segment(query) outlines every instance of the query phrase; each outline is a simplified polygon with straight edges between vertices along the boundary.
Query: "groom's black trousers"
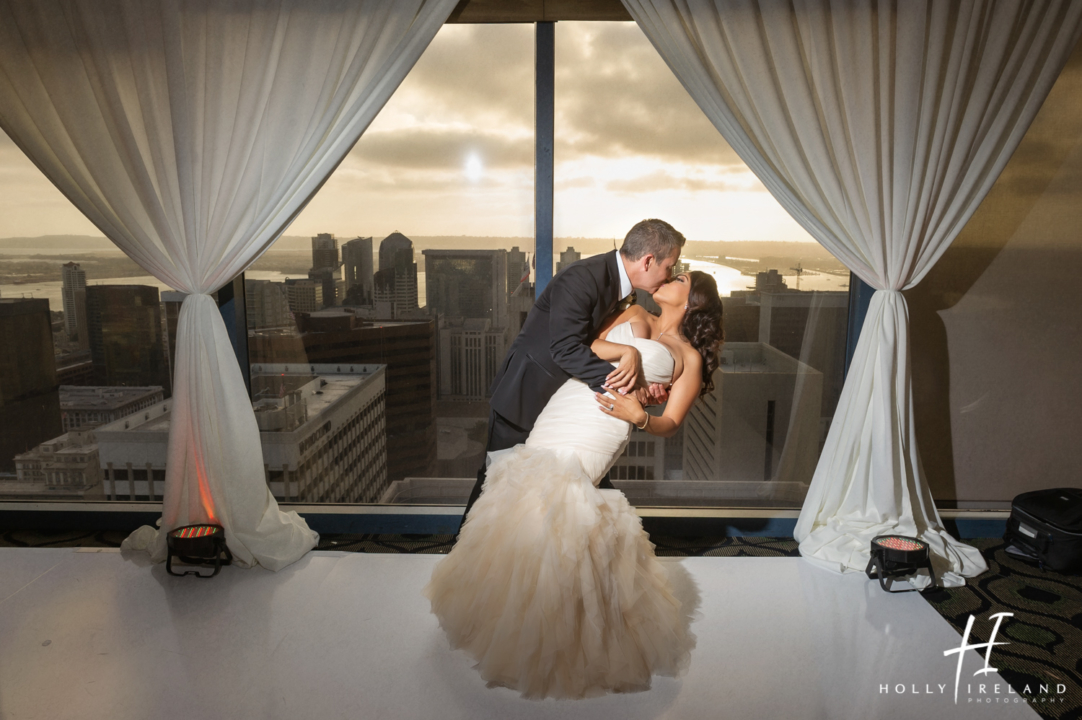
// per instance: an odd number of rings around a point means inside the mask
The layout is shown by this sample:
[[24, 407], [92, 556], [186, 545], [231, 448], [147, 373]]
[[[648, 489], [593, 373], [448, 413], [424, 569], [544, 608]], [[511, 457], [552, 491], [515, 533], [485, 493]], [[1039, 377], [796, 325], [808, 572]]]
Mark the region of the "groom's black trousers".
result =
[[[490, 410], [488, 433], [488, 440], [486, 452], [508, 449], [526, 441], [530, 432], [516, 425], [494, 411]], [[480, 495], [486, 476], [486, 464], [484, 460], [477, 474], [477, 480], [472, 490], [460, 524], [460, 530], [474, 504]], [[599, 484], [600, 489], [614, 489], [607, 472]]]

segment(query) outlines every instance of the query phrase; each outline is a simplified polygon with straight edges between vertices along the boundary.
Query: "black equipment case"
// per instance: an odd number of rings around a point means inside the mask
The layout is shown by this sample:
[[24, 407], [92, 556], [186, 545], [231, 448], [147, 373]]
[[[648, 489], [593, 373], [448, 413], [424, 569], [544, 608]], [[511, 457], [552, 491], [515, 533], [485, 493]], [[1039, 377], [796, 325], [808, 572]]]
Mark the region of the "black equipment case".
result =
[[1009, 543], [1007, 553], [1036, 561], [1044, 568], [1052, 570], [1073, 570], [1082, 567], [1082, 488], [1057, 488], [1023, 493], [1014, 498], [1004, 540]]

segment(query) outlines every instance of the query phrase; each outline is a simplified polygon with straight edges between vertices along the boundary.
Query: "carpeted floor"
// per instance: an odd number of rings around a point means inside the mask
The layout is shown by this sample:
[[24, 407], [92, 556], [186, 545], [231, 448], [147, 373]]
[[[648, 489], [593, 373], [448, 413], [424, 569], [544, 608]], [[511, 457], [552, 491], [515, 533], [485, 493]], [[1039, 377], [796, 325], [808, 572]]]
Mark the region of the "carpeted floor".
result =
[[[1048, 572], [1006, 555], [1000, 539], [983, 538], [965, 540], [982, 551], [990, 570], [964, 587], [941, 590], [923, 597], [962, 635], [970, 615], [976, 617], [969, 643], [987, 643], [992, 628], [991, 613], [1013, 612], [1002, 624], [995, 641], [1010, 643], [995, 646], [991, 663], [1019, 694], [1039, 695], [1041, 684], [1054, 688], [1060, 682], [1067, 688], [1063, 694], [1051, 693], [1057, 702], [1033, 703], [1032, 708], [1044, 718], [1059, 720], [1082, 718], [1082, 575]], [[798, 557], [797, 543], [791, 538], [746, 537], [653, 537], [658, 555], [669, 556], [775, 557]], [[373, 553], [409, 553], [442, 554], [451, 550], [451, 535], [323, 535], [318, 549]], [[23, 531], [0, 532], [0, 547], [118, 547], [127, 533], [114, 531], [47, 533]]]

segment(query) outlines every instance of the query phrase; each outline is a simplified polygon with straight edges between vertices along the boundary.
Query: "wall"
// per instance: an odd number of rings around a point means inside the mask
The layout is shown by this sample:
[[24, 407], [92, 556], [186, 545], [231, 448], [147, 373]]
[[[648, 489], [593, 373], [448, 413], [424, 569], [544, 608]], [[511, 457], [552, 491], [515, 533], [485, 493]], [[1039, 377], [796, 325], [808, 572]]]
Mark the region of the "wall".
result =
[[936, 266], [916, 288], [906, 292], [911, 318], [913, 389], [918, 444], [935, 499], [944, 505], [1005, 507], [1014, 495], [1031, 489], [1082, 484], [1082, 455], [1077, 446], [1082, 433], [1082, 181], [1082, 44], [1076, 50], [1020, 146], [975, 215]]

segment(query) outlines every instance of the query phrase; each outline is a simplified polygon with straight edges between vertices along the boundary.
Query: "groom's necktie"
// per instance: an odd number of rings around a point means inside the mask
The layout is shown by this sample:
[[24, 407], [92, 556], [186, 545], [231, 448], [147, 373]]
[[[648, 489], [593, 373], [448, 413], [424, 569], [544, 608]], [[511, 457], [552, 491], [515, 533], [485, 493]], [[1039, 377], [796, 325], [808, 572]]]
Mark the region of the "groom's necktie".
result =
[[615, 311], [617, 312], [621, 312], [631, 306], [636, 304], [636, 293], [633, 291], [630, 295], [618, 302]]

